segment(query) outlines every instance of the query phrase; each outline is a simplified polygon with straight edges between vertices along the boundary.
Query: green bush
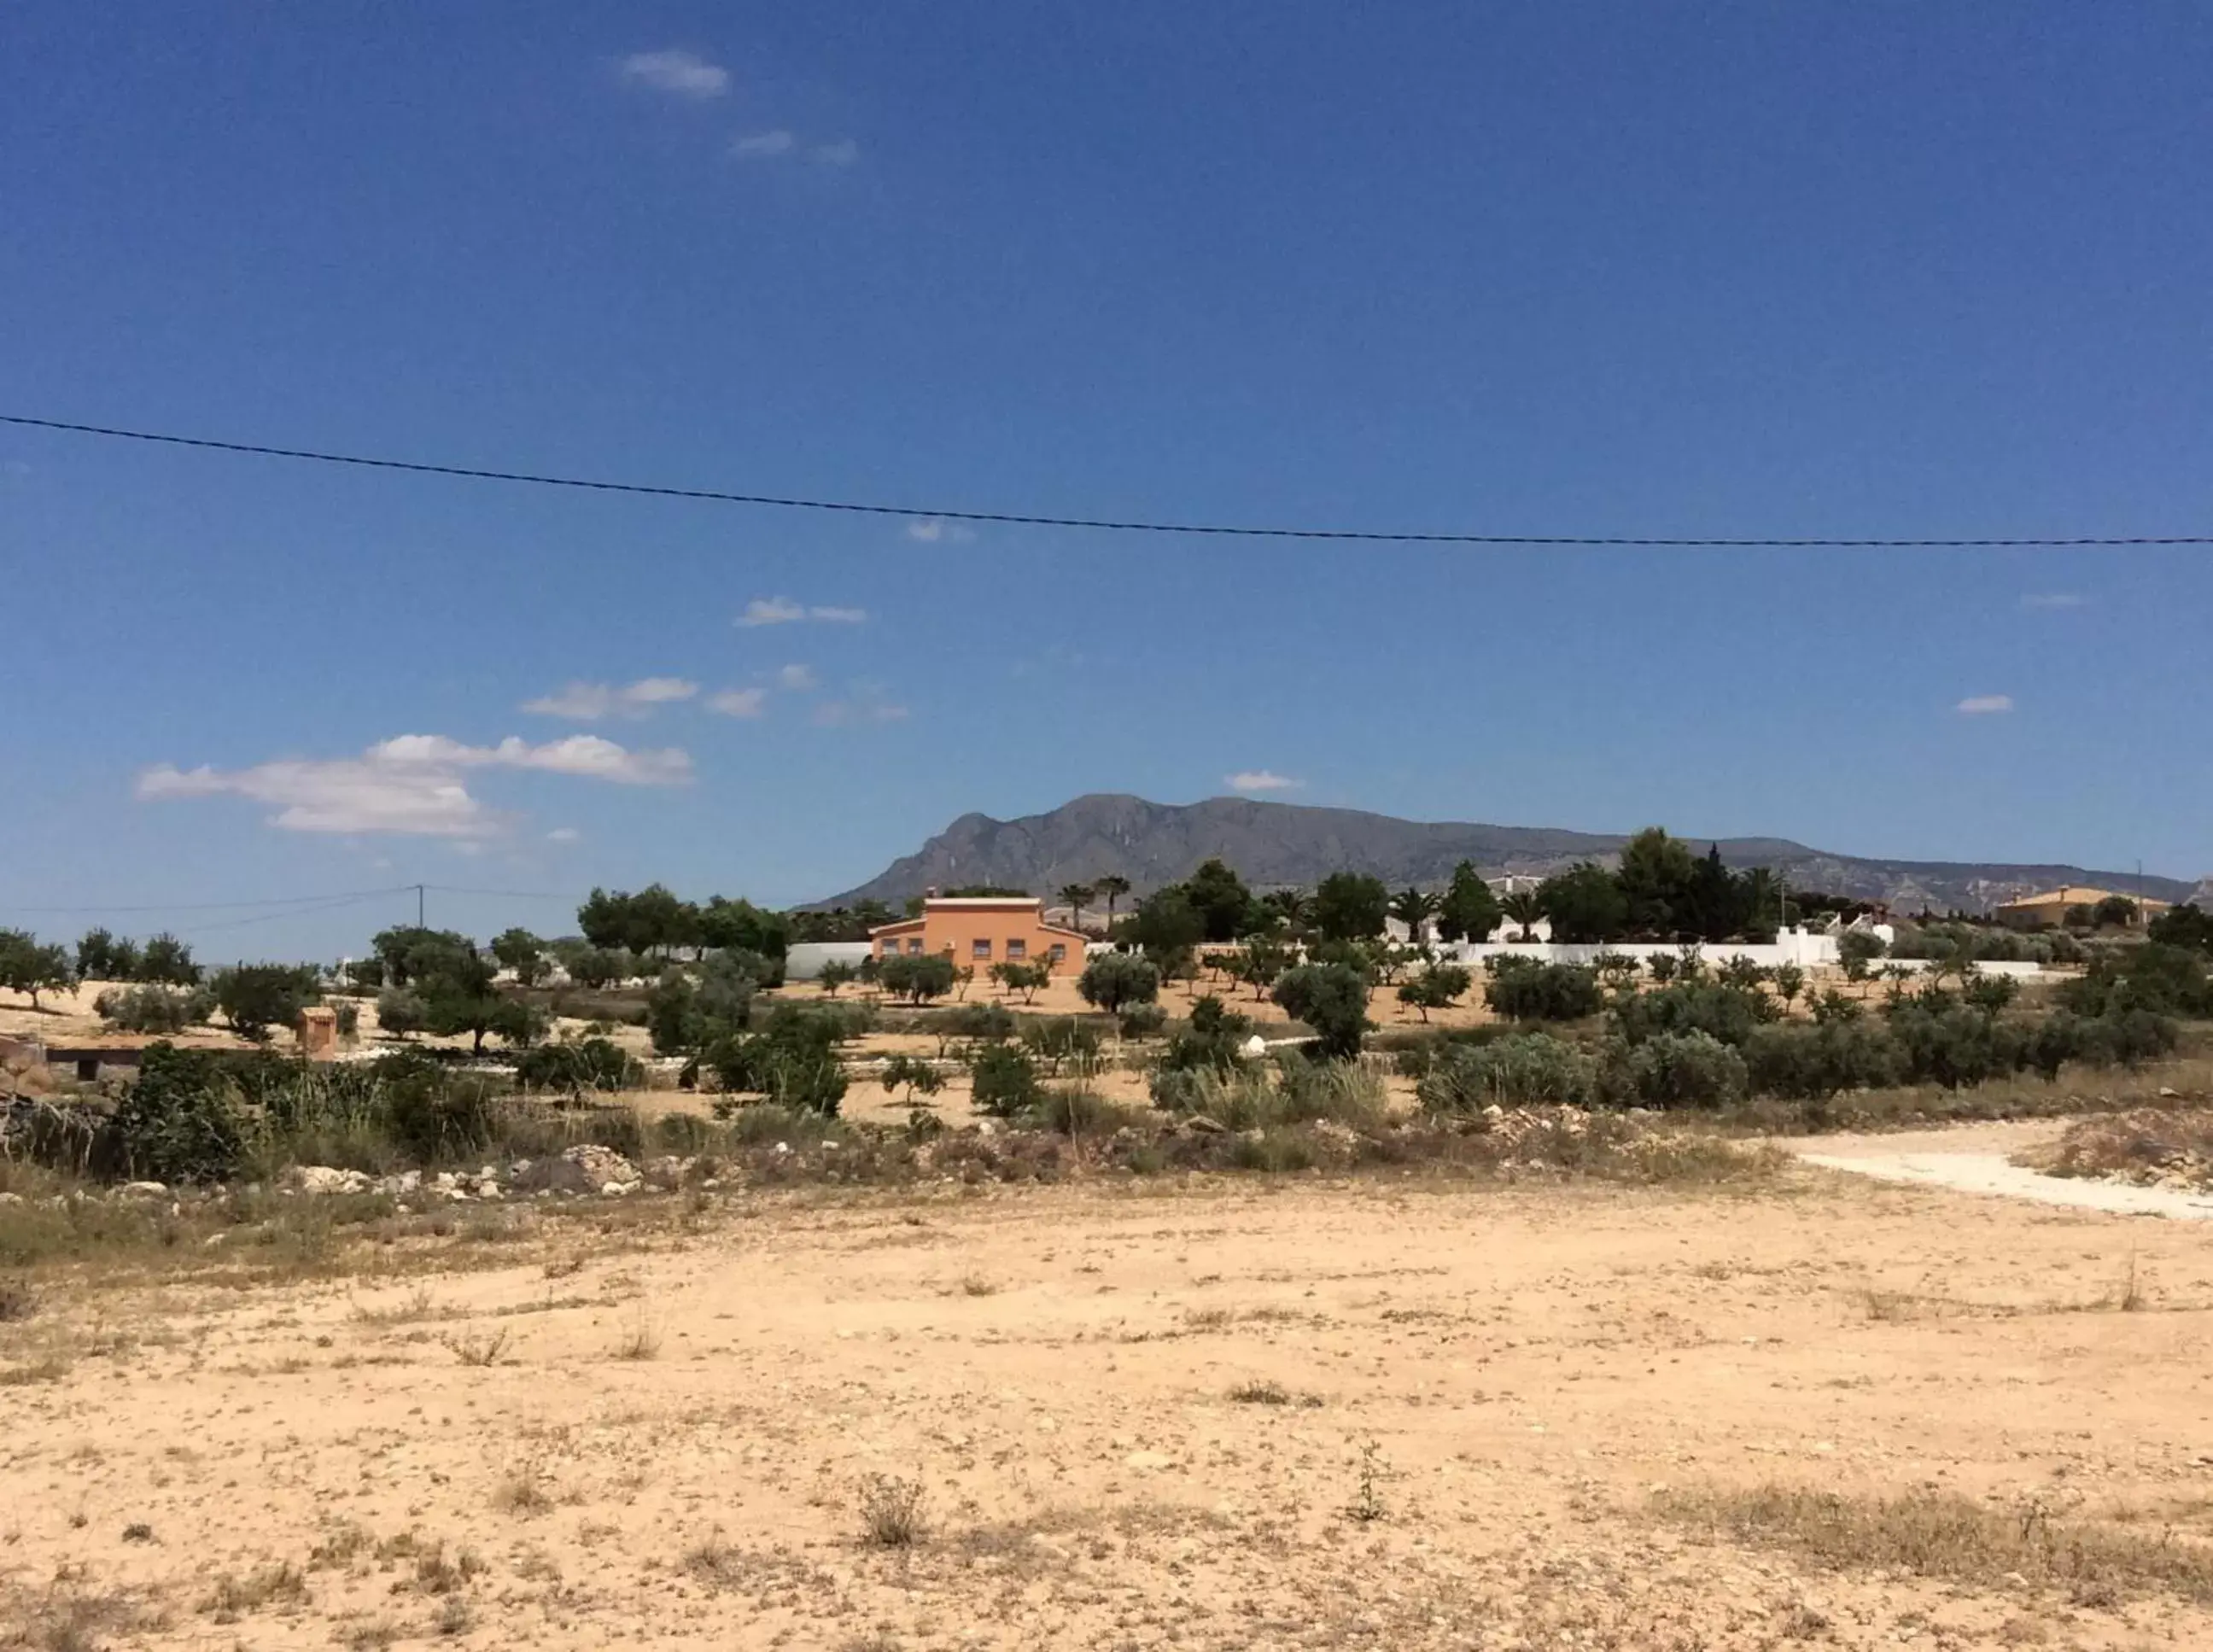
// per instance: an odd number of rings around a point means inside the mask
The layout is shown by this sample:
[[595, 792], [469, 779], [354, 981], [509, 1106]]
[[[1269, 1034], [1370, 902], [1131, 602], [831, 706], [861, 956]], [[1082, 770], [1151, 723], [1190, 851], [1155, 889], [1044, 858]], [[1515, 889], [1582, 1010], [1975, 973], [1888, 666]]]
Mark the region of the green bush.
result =
[[2014, 1075], [2029, 1064], [2028, 1041], [2018, 1027], [1966, 1008], [1933, 1009], [1909, 1003], [1888, 1016], [1888, 1026], [1903, 1054], [1904, 1076], [1908, 1082], [1936, 1084], [1948, 1090]]
[[94, 1003], [95, 1012], [112, 1027], [131, 1033], [174, 1033], [205, 1021], [214, 1008], [211, 996], [201, 988], [186, 992], [155, 984], [101, 992]]
[[116, 1157], [125, 1176], [174, 1184], [219, 1181], [235, 1173], [246, 1149], [247, 1126], [236, 1092], [218, 1057], [208, 1052], [180, 1050], [165, 1041], [150, 1045], [143, 1052], [138, 1073], [116, 1110], [110, 1125]]
[[1596, 1095], [1596, 1064], [1585, 1049], [1543, 1033], [1513, 1033], [1483, 1044], [1450, 1044], [1437, 1052], [1416, 1090], [1423, 1106], [1433, 1112], [1472, 1112], [1494, 1105], [1507, 1106], [1551, 1104], [1588, 1106]]
[[1755, 987], [1680, 978], [1673, 984], [1647, 993], [1618, 996], [1612, 1009], [1616, 1032], [1633, 1045], [1664, 1033], [1702, 1033], [1734, 1047], [1747, 1043], [1755, 1027], [1776, 1019], [1780, 1013], [1774, 1001]]
[[563, 1090], [576, 1095], [588, 1089], [609, 1092], [636, 1088], [643, 1082], [643, 1067], [622, 1048], [604, 1037], [591, 1036], [578, 1040], [543, 1044], [521, 1054], [516, 1061], [517, 1079], [526, 1088]]
[[1738, 1051], [1704, 1032], [1659, 1033], [1635, 1045], [1614, 1045], [1620, 1077], [1640, 1106], [1660, 1108], [1724, 1106], [1741, 1101], [1748, 1092], [1747, 1062]]
[[1003, 1121], [1017, 1119], [1037, 1108], [1044, 1094], [1033, 1064], [1026, 1052], [1008, 1044], [993, 1044], [978, 1050], [972, 1061], [972, 1104], [977, 1112]]
[[309, 966], [241, 964], [217, 972], [212, 983], [212, 998], [236, 1033], [253, 1043], [265, 1041], [272, 1027], [292, 1026], [303, 1009], [320, 998], [317, 972]]
[[880, 978], [882, 987], [889, 994], [918, 1005], [952, 991], [958, 976], [954, 962], [948, 955], [886, 957], [881, 962]]
[[762, 1094], [777, 1106], [832, 1118], [837, 1114], [848, 1085], [837, 1048], [849, 1036], [853, 1020], [844, 1012], [855, 1007], [826, 1004], [808, 1007], [778, 1006], [763, 1032], [750, 1035], [727, 1033], [710, 1045], [702, 1058], [702, 1065], [713, 1074], [722, 1090]]
[[1064, 1061], [1081, 1076], [1094, 1071], [1102, 1041], [1100, 1031], [1094, 1023], [1072, 1017], [1033, 1018], [1021, 1026], [1021, 1037], [1024, 1047], [1048, 1063], [1052, 1073], [1057, 1077]]
[[1905, 1070], [1905, 1053], [1886, 1027], [1860, 1018], [1832, 1018], [1812, 1024], [1781, 1022], [1757, 1027], [1742, 1048], [1752, 1093], [1791, 1100], [1826, 1100], [1845, 1091], [1887, 1087], [1899, 1082]]
[[1157, 998], [1161, 979], [1156, 965], [1134, 954], [1115, 952], [1102, 954], [1088, 960], [1078, 978], [1077, 990], [1085, 1001], [1110, 1014], [1120, 1014], [1137, 1005], [1152, 1003]]
[[1308, 964], [1287, 971], [1276, 983], [1271, 996], [1277, 1005], [1314, 1030], [1315, 1054], [1343, 1060], [1357, 1055], [1369, 1025], [1366, 1016], [1368, 978], [1347, 964]]
[[1166, 1009], [1155, 1002], [1131, 1005], [1121, 1011], [1119, 1022], [1119, 1034], [1127, 1039], [1159, 1036], [1165, 1029], [1167, 1019]]
[[1491, 976], [1485, 985], [1485, 1001], [1494, 1012], [1512, 1021], [1572, 1021], [1597, 1013], [1604, 1001], [1595, 970], [1586, 966], [1546, 964], [1509, 954], [1497, 954], [1490, 960]]
[[1251, 1034], [1253, 1024], [1248, 1017], [1228, 1009], [1219, 998], [1210, 995], [1200, 998], [1192, 1007], [1188, 1021], [1172, 1035], [1160, 1058], [1160, 1068], [1167, 1070], [1190, 1070], [1204, 1068], [1222, 1072], [1235, 1069], [1241, 1059], [1241, 1047]]
[[2084, 977], [2062, 984], [2056, 997], [2064, 1007], [2086, 1017], [2110, 1016], [2139, 1009], [2157, 1015], [2200, 1017], [2213, 1015], [2213, 985], [2209, 985], [2207, 956], [2192, 948], [2149, 941], [2143, 944], [2104, 952], [2094, 959]]

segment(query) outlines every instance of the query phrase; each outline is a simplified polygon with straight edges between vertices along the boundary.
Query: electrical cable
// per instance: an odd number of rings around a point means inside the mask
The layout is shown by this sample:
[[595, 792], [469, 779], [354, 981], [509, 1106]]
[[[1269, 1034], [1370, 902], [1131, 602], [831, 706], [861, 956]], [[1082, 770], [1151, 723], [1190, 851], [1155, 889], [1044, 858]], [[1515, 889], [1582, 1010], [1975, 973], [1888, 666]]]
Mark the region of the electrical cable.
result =
[[392, 459], [125, 429], [0, 412], [0, 424], [125, 441], [392, 472], [787, 509], [1131, 533], [1182, 534], [1281, 539], [1562, 548], [1930, 549], [2144, 547], [2213, 545], [2213, 535], [2023, 536], [1957, 538], [1725, 537], [1475, 533], [1281, 527], [1062, 516], [1015, 512], [915, 507], [669, 486]]

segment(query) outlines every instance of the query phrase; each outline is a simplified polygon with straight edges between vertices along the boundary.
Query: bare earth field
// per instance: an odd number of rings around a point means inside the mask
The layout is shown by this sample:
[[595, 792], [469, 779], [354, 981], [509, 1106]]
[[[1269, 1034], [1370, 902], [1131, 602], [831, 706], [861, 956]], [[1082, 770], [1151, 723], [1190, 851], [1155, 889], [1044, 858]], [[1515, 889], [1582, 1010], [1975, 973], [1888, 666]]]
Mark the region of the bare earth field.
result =
[[[476, 1647], [1291, 1648], [2185, 1647], [2213, 1645], [2213, 1265], [2203, 1229], [1795, 1170], [1751, 1193], [1407, 1179], [1206, 1179], [1006, 1189], [660, 1196], [563, 1210], [471, 1212], [448, 1238], [342, 1253], [338, 1271], [272, 1285], [193, 1274], [40, 1274], [29, 1314], [0, 1322], [0, 1647], [363, 1648], [439, 1641]], [[1836, 1503], [1740, 1493], [1839, 1492]], [[911, 1530], [898, 1482], [919, 1489]]]

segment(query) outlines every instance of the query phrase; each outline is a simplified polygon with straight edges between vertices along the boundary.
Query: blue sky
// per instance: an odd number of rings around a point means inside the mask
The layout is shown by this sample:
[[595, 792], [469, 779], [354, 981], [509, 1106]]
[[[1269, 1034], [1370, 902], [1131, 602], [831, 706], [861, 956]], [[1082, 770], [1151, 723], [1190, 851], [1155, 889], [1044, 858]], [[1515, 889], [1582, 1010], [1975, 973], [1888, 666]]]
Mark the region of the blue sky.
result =
[[[2213, 529], [2211, 21], [2197, 4], [1318, 5], [932, 6], [17, 4], [0, 16], [0, 411], [295, 445], [709, 487], [1020, 511], [1494, 533], [1921, 536], [2194, 533]], [[1267, 796], [1432, 818], [1787, 836], [1845, 851], [2213, 871], [2205, 552], [1511, 552], [1152, 538], [788, 513], [361, 473], [0, 429], [1, 683], [11, 797], [0, 815], [0, 919], [74, 935], [86, 918], [26, 908], [235, 901], [413, 883], [553, 893], [550, 902], [442, 896], [433, 917], [485, 933], [515, 920], [556, 931], [593, 883], [807, 899], [862, 880], [965, 810], [1022, 814], [1094, 789], [1187, 801], [1272, 777]], [[209, 954], [338, 952], [412, 899], [226, 928], [247, 911], [117, 916], [193, 932]]]

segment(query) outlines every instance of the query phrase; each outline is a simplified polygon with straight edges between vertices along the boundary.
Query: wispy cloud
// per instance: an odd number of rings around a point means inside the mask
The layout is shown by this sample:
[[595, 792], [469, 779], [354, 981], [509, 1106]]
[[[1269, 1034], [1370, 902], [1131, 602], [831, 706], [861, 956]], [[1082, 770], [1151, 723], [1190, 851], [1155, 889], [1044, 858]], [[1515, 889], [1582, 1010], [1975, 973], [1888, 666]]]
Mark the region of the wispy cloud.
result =
[[1980, 716], [2011, 713], [2015, 709], [2015, 702], [2009, 695], [1998, 694], [1967, 697], [1958, 702], [1955, 710], [1958, 713], [1969, 716]]
[[576, 828], [565, 826], [552, 829], [546, 834], [546, 841], [558, 844], [572, 844], [581, 841], [582, 833]]
[[819, 727], [843, 727], [889, 723], [909, 719], [910, 708], [890, 700], [881, 685], [866, 681], [852, 684], [845, 698], [823, 701], [816, 705], [810, 719]]
[[726, 69], [692, 52], [680, 48], [635, 53], [624, 59], [619, 69], [624, 81], [674, 95], [698, 100], [718, 98], [728, 91], [730, 77]]
[[819, 681], [811, 668], [805, 664], [793, 663], [782, 667], [776, 676], [779, 687], [794, 692], [805, 692], [819, 687]]
[[726, 689], [710, 697], [705, 703], [706, 709], [719, 715], [739, 718], [758, 718], [765, 715], [766, 694], [765, 690], [758, 688]]
[[2021, 598], [2021, 607], [2033, 609], [2061, 610], [2079, 608], [2088, 606], [2088, 599], [2081, 594], [2064, 592], [2027, 594]]
[[867, 612], [857, 607], [802, 605], [781, 595], [765, 599], [756, 598], [749, 601], [736, 622], [741, 626], [749, 627], [808, 622], [856, 625], [866, 622]]
[[810, 158], [819, 164], [839, 168], [850, 167], [857, 163], [860, 156], [860, 147], [856, 140], [846, 138], [834, 142], [816, 146], [810, 152]]
[[905, 533], [909, 539], [923, 543], [965, 543], [972, 541], [975, 536], [973, 531], [965, 524], [938, 518], [911, 520], [905, 525]]
[[655, 705], [688, 700], [698, 693], [698, 684], [678, 678], [659, 677], [641, 680], [624, 686], [572, 681], [553, 694], [527, 701], [521, 709], [528, 713], [583, 721], [599, 721], [612, 716], [641, 716]]
[[736, 139], [730, 144], [730, 151], [735, 156], [746, 159], [771, 158], [787, 155], [796, 149], [797, 139], [789, 130], [777, 129], [746, 135]]
[[143, 800], [237, 795], [276, 808], [269, 823], [282, 829], [320, 832], [383, 832], [454, 838], [482, 838], [502, 834], [510, 821], [470, 793], [465, 777], [468, 770], [487, 768], [532, 770], [622, 784], [681, 784], [692, 778], [692, 759], [681, 750], [632, 751], [595, 735], [578, 735], [535, 747], [513, 736], [489, 747], [470, 745], [441, 735], [408, 735], [378, 742], [356, 759], [277, 760], [235, 771], [158, 765], [140, 774], [135, 792]]
[[1236, 771], [1225, 777], [1225, 784], [1241, 794], [1297, 789], [1304, 783], [1266, 770]]

